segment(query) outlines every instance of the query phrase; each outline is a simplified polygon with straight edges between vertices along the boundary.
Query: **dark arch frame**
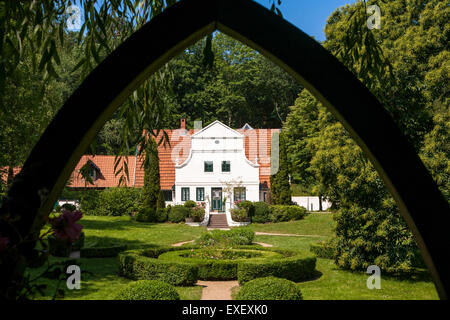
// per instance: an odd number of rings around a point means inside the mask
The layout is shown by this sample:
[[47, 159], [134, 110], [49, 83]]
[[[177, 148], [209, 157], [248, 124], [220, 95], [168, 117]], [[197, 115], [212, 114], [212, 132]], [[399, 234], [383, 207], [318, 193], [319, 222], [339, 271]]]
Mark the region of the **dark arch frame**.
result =
[[[217, 29], [256, 49], [290, 73], [337, 117], [370, 159], [396, 201], [403, 217], [413, 233], [432, 276], [440, 297], [445, 300], [450, 287], [450, 265], [445, 256], [449, 242], [448, 230], [450, 211], [449, 206], [419, 158], [382, 106], [363, 84], [344, 66], [318, 43], [297, 28], [258, 4], [248, 0], [183, 0], [156, 17], [135, 33], [106, 58], [84, 81], [66, 102], [46, 130], [28, 158], [21, 172], [16, 178], [9, 192], [7, 201], [0, 210], [19, 214], [21, 218], [14, 226], [21, 235], [32, 234], [36, 235], [42, 224], [44, 215], [48, 214], [79, 159], [97, 133], [118, 107], [143, 81], [165, 63], [191, 44]], [[13, 242], [18, 241], [15, 234], [4, 225], [0, 225], [1, 230], [6, 230]], [[149, 43], [150, 34], [154, 42]]]

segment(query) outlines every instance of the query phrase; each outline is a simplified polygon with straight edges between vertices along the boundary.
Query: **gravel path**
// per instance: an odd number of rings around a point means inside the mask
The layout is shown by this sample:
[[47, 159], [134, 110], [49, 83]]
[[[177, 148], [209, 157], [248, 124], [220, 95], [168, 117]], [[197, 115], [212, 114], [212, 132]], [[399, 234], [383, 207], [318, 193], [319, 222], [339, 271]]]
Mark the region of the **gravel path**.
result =
[[231, 300], [231, 289], [234, 287], [239, 285], [237, 281], [205, 281], [200, 280], [195, 284], [202, 286], [203, 288], [201, 300]]

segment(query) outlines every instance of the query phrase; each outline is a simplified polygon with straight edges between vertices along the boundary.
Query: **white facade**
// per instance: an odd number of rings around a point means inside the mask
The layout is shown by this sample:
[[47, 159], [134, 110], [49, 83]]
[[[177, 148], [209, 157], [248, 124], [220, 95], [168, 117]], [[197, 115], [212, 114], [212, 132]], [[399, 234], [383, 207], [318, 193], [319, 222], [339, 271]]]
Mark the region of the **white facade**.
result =
[[[291, 198], [294, 203], [305, 208], [309, 211], [319, 211], [320, 206], [319, 205], [319, 197], [315, 196], [294, 196]], [[325, 200], [322, 200], [322, 209], [323, 211], [327, 210], [331, 207], [331, 203]]]
[[254, 163], [246, 158], [244, 144], [244, 135], [232, 129], [218, 121], [216, 121], [191, 136], [191, 147], [189, 156], [183, 163], [175, 164], [175, 203], [184, 203], [187, 199], [199, 202], [204, 201], [206, 205], [206, 214], [213, 213], [226, 213], [229, 226], [242, 225], [231, 220], [230, 210], [233, 206], [235, 199], [235, 187], [241, 191], [245, 189], [245, 200], [260, 201], [259, 178], [259, 166], [256, 158]]

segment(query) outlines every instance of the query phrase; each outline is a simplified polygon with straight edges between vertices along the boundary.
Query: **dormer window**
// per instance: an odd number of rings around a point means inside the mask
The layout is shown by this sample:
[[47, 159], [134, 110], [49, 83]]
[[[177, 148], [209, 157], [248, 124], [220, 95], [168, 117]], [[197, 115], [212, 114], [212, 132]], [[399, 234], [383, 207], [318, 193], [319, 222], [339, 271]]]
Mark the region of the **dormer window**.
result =
[[222, 161], [222, 172], [230, 172], [230, 161]]
[[211, 161], [205, 161], [204, 164], [204, 172], [213, 172], [213, 162]]

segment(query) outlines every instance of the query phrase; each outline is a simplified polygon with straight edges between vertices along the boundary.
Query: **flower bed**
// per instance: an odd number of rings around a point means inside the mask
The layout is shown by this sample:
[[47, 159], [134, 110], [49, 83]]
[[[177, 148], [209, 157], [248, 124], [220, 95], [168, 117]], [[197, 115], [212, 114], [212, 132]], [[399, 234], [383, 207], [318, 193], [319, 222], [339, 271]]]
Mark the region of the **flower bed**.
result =
[[309, 253], [301, 251], [284, 250], [251, 246], [243, 246], [233, 249], [206, 249], [195, 245], [187, 249], [185, 247], [157, 248], [127, 251], [119, 254], [120, 274], [133, 279], [159, 279], [175, 285], [192, 285], [198, 280], [233, 280], [238, 279], [241, 284], [260, 277], [273, 276], [294, 281], [309, 279], [314, 275], [316, 258]]

